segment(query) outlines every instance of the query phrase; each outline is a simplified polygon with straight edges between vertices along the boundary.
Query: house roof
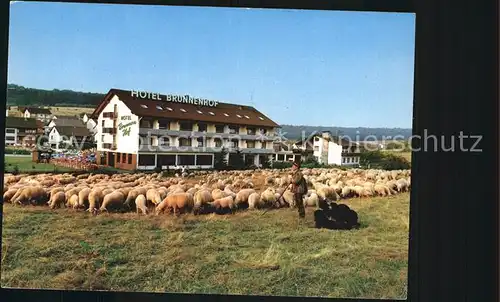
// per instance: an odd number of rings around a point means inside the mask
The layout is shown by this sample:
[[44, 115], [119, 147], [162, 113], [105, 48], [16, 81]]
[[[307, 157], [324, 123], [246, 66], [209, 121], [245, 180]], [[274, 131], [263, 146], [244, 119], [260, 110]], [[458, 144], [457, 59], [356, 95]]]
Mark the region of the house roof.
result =
[[71, 117], [61, 116], [56, 119], [54, 119], [50, 122], [54, 122], [56, 126], [69, 126], [80, 127], [84, 127], [84, 122], [76, 117]]
[[[206, 122], [232, 124], [252, 126], [271, 127], [279, 127], [279, 125], [253, 107], [251, 106], [223, 103], [218, 103], [216, 107], [206, 107], [192, 104], [153, 100], [154, 99], [140, 99], [132, 96], [131, 91], [116, 89], [111, 89], [90, 117], [95, 118], [102, 112], [104, 108], [115, 95], [130, 109], [132, 113], [141, 117], [148, 117], [172, 119], [185, 120], [192, 120]], [[165, 100], [167, 95], [160, 95], [161, 99]]]
[[320, 132], [316, 131], [313, 131], [309, 136], [303, 139], [298, 141], [296, 144], [301, 146], [304, 142], [309, 141], [315, 137], [322, 137], [322, 133], [328, 132], [330, 135], [330, 139], [326, 139], [333, 142], [339, 145], [346, 146], [357, 145], [357, 143], [348, 139], [344, 138], [345, 137], [332, 136], [330, 131], [324, 131]]
[[46, 108], [32, 107], [27, 107], [25, 108], [24, 108], [23, 112], [27, 110], [31, 113], [34, 114], [51, 114], [51, 112], [50, 110]]
[[15, 128], [30, 129], [34, 129], [43, 128], [43, 123], [42, 125], [40, 121], [38, 121], [34, 118], [15, 117], [7, 116], [9, 117], [5, 117], [5, 127], [8, 128]]
[[89, 130], [85, 127], [81, 126], [82, 127], [64, 126], [57, 126], [53, 128], [55, 128], [57, 132], [61, 135], [70, 136], [81, 137], [86, 136], [90, 136], [92, 135]]

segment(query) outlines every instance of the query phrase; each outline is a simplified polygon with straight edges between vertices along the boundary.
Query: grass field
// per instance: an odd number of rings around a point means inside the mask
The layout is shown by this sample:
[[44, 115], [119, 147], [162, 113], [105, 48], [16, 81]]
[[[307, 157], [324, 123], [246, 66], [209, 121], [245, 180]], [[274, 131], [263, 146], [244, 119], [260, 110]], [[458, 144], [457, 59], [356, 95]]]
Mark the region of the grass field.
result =
[[409, 193], [395, 196], [382, 198], [346, 200], [347, 205], [357, 211], [362, 225], [360, 229], [349, 231], [318, 230], [313, 228], [312, 208], [308, 208], [306, 221], [299, 223], [296, 211], [289, 209], [274, 210], [266, 213], [248, 211], [229, 216], [194, 216], [190, 214], [176, 218], [171, 216], [139, 216], [134, 213], [92, 215], [67, 209], [50, 211], [45, 207], [16, 207], [6, 203], [4, 210], [2, 242], [1, 283], [3, 287], [15, 287], [101, 290], [273, 295], [406, 299], [408, 234], [409, 228]]
[[55, 169], [62, 172], [71, 171], [75, 171], [67, 167], [55, 166], [54, 164], [50, 164], [42, 163], [38, 164], [32, 161], [32, 156], [13, 156], [5, 155], [4, 161], [5, 163], [5, 168], [7, 172], [12, 172], [17, 164], [19, 170], [21, 173], [26, 172], [54, 172]]
[[[94, 110], [94, 108], [74, 107], [49, 107], [53, 115], [74, 116], [83, 113], [91, 114]], [[9, 110], [9, 113], [8, 111], [9, 116], [22, 116], [21, 112], [17, 110]]]
[[411, 164], [411, 152], [394, 151], [383, 151], [385, 152], [393, 154], [397, 156], [403, 157], [404, 158], [410, 162]]

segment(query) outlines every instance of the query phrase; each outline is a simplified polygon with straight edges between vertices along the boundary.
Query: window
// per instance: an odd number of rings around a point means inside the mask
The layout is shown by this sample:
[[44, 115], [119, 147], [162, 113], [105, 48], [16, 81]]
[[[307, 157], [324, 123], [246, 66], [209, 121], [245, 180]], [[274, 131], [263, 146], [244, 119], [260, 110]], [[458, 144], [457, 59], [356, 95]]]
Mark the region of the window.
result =
[[132, 154], [128, 154], [128, 164], [132, 164]]
[[246, 115], [244, 116], [246, 119], [250, 119], [250, 117]]
[[192, 143], [190, 139], [186, 138], [179, 138], [179, 146], [185, 147], [189, 147], [192, 146]]
[[152, 128], [152, 125], [151, 121], [142, 119], [140, 122], [140, 128]]
[[168, 137], [160, 137], [159, 141], [159, 145], [162, 147], [169, 147], [170, 145], [170, 138]]
[[[104, 134], [103, 136], [102, 134], [101, 141], [102, 142], [104, 142], [105, 138]], [[53, 140], [53, 136], [51, 136], [51, 140]]]
[[222, 125], [217, 125], [215, 126], [216, 132], [217, 133], [223, 133], [224, 131], [224, 126]]
[[193, 123], [189, 122], [179, 122], [181, 132], [182, 131], [192, 131], [193, 127]]
[[193, 155], [178, 155], [179, 165], [195, 165], [195, 156]]
[[157, 158], [159, 166], [175, 166], [176, 160], [176, 155], [158, 155]]
[[261, 142], [261, 149], [266, 149], [267, 147], [267, 142]]
[[165, 108], [169, 111], [173, 111], [173, 109], [169, 107], [167, 107]]
[[239, 133], [239, 127], [237, 126], [231, 126], [227, 127], [229, 128], [229, 133], [231, 134], [235, 134]]
[[235, 115], [239, 118], [242, 118], [242, 116], [238, 114]]
[[158, 105], [157, 105], [156, 108], [161, 111], [164, 109], [160, 106]]
[[227, 117], [228, 117], [230, 116], [226, 113], [223, 114]]
[[314, 141], [319, 141], [321, 139], [318, 137], [314, 137]]
[[222, 140], [218, 138], [216, 138], [214, 139], [215, 147], [217, 148], [221, 148], [222, 146]]
[[155, 166], [155, 156], [153, 155], [146, 155], [140, 154], [142, 155], [138, 155], [139, 166]]
[[285, 155], [283, 154], [278, 154], [278, 161], [284, 161], [285, 157]]
[[204, 145], [204, 138], [200, 137], [201, 138], [197, 138], [197, 146], [199, 147], [203, 147]]
[[255, 141], [247, 141], [247, 148], [255, 148]]
[[196, 161], [196, 165], [205, 166], [211, 166], [212, 164], [212, 156], [210, 155], [197, 155]]
[[122, 154], [122, 163], [124, 163], [124, 165], [127, 161], [127, 154]]
[[121, 153], [117, 153], [117, 161], [118, 163], [121, 162]]
[[255, 135], [256, 133], [256, 129], [254, 128], [247, 128], [247, 134], [250, 135]]
[[158, 121], [159, 125], [159, 129], [166, 129], [166, 130], [170, 129], [170, 121], [166, 120], [160, 120]]
[[260, 134], [265, 135], [267, 134], [267, 129], [260, 129]]
[[179, 110], [185, 113], [188, 112], [184, 109], [182, 108]]
[[210, 115], [214, 116], [215, 114], [213, 112], [209, 112]]
[[206, 132], [207, 130], [207, 124], [203, 123], [198, 123], [198, 131], [201, 132]]
[[105, 127], [105, 120], [102, 120], [101, 126], [104, 127]]
[[314, 151], [319, 151], [319, 146], [314, 146]]
[[238, 145], [238, 140], [234, 139], [229, 142], [229, 147], [232, 148], [238, 148], [239, 144]]
[[140, 106], [145, 109], [149, 108], [148, 107], [147, 105], [141, 104]]
[[259, 118], [260, 120], [264, 120], [264, 118], [260, 117]]
[[204, 113], [199, 110], [197, 110], [197, 113], [202, 114]]

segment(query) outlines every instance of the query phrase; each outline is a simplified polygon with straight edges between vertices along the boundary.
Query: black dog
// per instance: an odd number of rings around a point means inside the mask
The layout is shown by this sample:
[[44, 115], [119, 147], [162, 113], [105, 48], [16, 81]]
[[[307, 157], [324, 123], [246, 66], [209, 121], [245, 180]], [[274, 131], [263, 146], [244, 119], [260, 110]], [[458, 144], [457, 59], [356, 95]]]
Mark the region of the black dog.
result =
[[337, 204], [333, 202], [326, 200], [319, 200], [319, 209], [314, 212], [315, 228], [339, 229], [348, 230], [359, 226], [357, 213], [344, 204]]

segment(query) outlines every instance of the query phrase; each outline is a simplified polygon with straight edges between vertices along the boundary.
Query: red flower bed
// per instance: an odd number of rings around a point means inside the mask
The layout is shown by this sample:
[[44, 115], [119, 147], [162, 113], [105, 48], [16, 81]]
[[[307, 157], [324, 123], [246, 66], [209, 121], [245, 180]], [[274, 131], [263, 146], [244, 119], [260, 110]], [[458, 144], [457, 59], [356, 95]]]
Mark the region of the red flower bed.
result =
[[60, 166], [70, 168], [75, 170], [90, 171], [97, 170], [99, 166], [95, 164], [90, 162], [83, 158], [56, 158], [51, 160], [51, 162], [58, 166]]

